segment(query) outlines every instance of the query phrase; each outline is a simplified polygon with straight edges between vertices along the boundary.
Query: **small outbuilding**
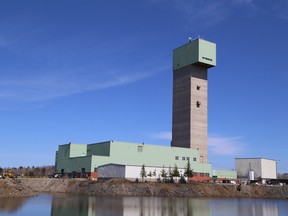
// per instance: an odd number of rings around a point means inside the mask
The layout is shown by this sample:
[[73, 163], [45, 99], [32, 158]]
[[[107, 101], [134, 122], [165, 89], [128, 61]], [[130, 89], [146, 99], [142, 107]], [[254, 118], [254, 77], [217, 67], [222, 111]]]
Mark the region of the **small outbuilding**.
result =
[[277, 161], [272, 159], [258, 158], [235, 158], [235, 166], [237, 173], [237, 177], [239, 178], [243, 178], [251, 180], [261, 179], [265, 180], [270, 179], [276, 179], [277, 177]]

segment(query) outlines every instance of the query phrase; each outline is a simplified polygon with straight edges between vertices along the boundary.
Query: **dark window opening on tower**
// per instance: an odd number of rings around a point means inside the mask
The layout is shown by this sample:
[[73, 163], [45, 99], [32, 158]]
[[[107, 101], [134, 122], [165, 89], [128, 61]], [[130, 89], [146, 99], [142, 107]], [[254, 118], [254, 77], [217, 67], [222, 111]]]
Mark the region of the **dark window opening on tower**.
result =
[[201, 90], [199, 89], [201, 88], [198, 84], [196, 88], [197, 90]]
[[199, 102], [198, 100], [196, 103], [197, 108], [200, 108], [201, 104], [200, 100]]

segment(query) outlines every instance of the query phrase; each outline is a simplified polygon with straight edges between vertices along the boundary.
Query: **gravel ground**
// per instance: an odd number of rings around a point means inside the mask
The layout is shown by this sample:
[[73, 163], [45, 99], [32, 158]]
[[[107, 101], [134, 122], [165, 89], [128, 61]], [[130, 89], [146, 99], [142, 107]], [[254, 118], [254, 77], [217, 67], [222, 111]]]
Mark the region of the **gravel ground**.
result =
[[98, 181], [94, 181], [82, 179], [60, 179], [38, 178], [20, 178], [22, 179], [0, 180], [0, 197], [12, 197], [31, 196], [38, 192], [48, 192], [84, 194], [97, 195], [122, 196], [167, 196], [202, 197], [243, 197], [266, 198], [275, 198], [288, 199], [288, 186], [257, 186], [243, 185], [240, 187], [236, 185], [227, 184], [201, 183], [194, 182], [187, 184], [174, 184], [150, 182], [141, 182], [137, 183], [122, 179], [114, 179]]
[[35, 195], [33, 191], [27, 187], [23, 185], [21, 181], [18, 179], [0, 179], [0, 198], [7, 197], [15, 198], [16, 197], [28, 197], [33, 196]]

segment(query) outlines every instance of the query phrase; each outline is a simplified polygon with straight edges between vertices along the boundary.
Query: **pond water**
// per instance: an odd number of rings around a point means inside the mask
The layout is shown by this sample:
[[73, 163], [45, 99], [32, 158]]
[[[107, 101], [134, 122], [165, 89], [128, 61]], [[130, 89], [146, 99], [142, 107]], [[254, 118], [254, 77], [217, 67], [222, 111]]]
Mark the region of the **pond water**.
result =
[[264, 199], [238, 199], [234, 198], [230, 199], [226, 198], [200, 198], [158, 197], [108, 197], [59, 194], [43, 194], [36, 197], [22, 199], [18, 198], [8, 199], [0, 199], [0, 215], [7, 216], [17, 215], [26, 216], [40, 215], [43, 216], [47, 215], [54, 216], [90, 216], [94, 215], [101, 216], [168, 216], [257, 216], [288, 216], [288, 200]]

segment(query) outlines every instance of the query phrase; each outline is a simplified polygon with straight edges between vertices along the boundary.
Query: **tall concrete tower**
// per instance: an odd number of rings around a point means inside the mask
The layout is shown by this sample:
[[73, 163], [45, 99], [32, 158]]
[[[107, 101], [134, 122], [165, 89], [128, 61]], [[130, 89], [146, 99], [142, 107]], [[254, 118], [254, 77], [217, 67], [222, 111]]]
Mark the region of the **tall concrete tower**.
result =
[[208, 68], [216, 66], [216, 44], [200, 39], [196, 39], [178, 48], [174, 49], [173, 54], [173, 106], [172, 129], [172, 146], [179, 147], [198, 149], [200, 154], [200, 162], [204, 163], [208, 162], [208, 128], [207, 124], [208, 116], [207, 118], [208, 104], [208, 75], [207, 77]]

